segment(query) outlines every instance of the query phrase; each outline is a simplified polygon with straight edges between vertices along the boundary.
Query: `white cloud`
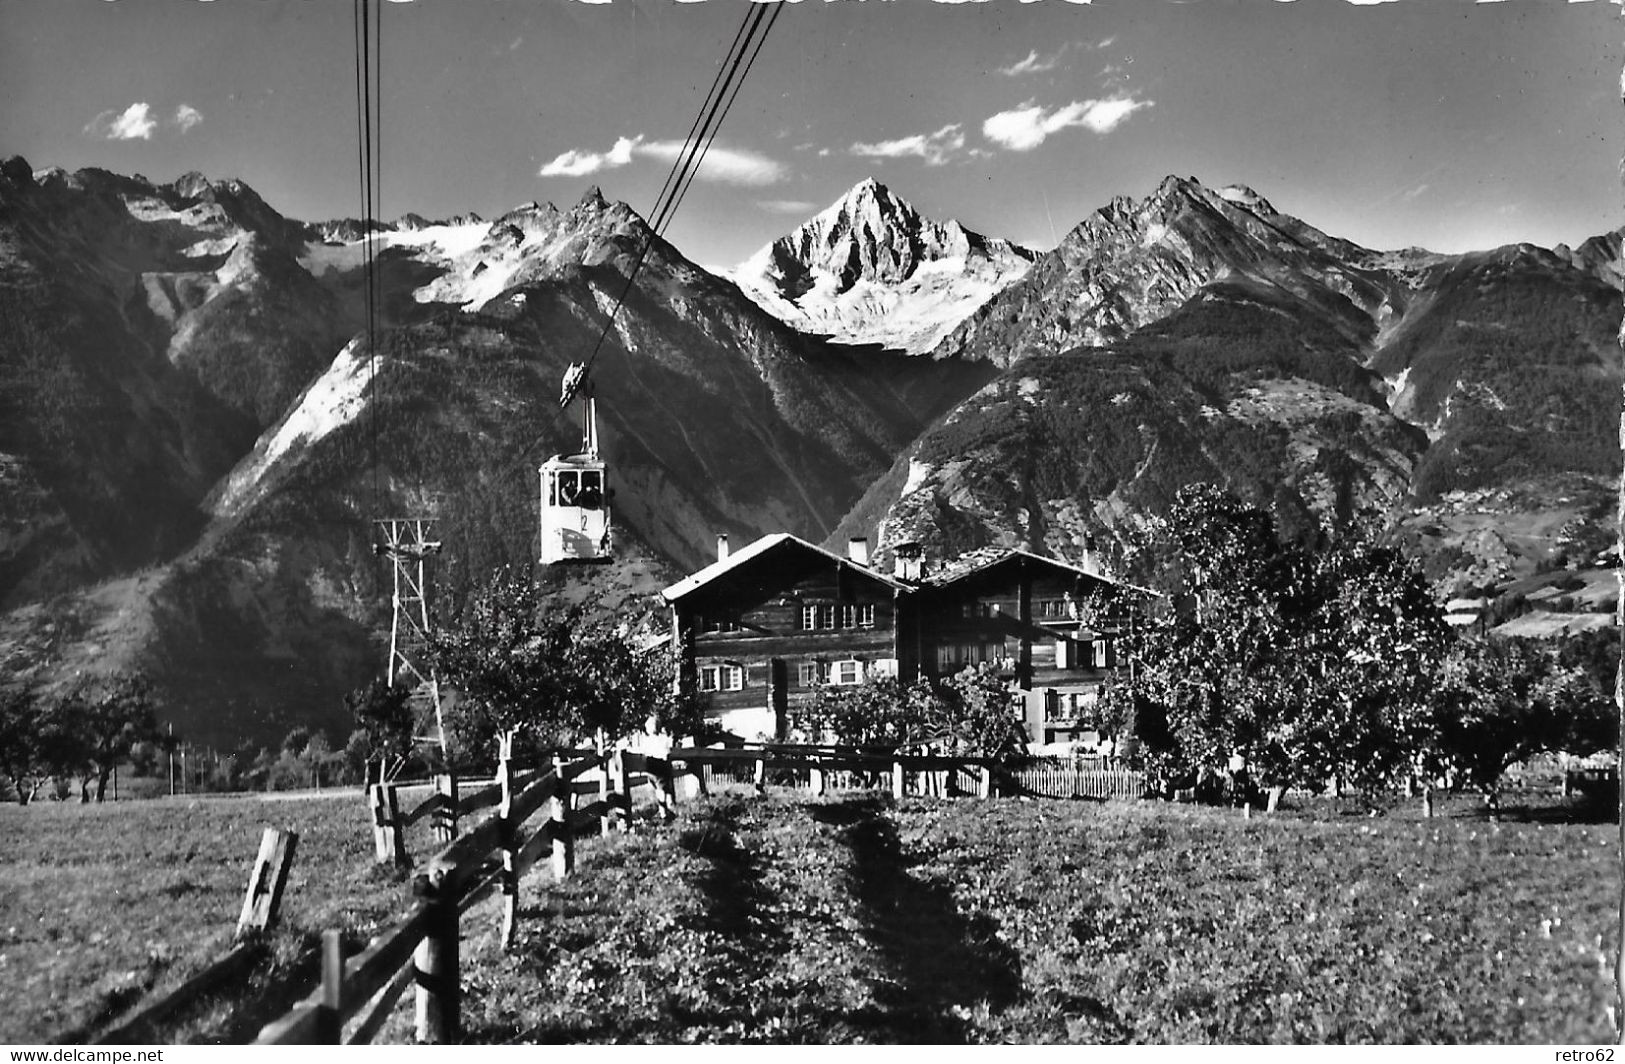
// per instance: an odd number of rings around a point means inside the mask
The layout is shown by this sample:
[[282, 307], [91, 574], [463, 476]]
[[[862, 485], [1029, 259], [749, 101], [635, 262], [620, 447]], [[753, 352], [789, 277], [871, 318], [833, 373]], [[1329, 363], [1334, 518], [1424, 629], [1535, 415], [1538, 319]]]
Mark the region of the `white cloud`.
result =
[[618, 139], [609, 152], [598, 153], [572, 149], [562, 153], [539, 169], [539, 176], [582, 176], [627, 165], [632, 161], [632, 152], [636, 141], [623, 137]]
[[[573, 149], [560, 154], [540, 168], [539, 176], [582, 176], [629, 165], [637, 156], [673, 163], [684, 153], [685, 143], [680, 141], [647, 141], [640, 135], [633, 138], [619, 137], [610, 150], [602, 153]], [[706, 153], [695, 176], [700, 180], [747, 186], [758, 186], [776, 183], [787, 176], [784, 165], [770, 158], [748, 150], [724, 148], [714, 144]]]
[[1098, 134], [1109, 133], [1138, 110], [1152, 106], [1154, 102], [1118, 94], [1107, 98], [1073, 102], [1049, 112], [1031, 100], [1016, 109], [997, 113], [983, 122], [982, 133], [989, 139], [1011, 150], [1028, 151], [1041, 145], [1048, 137], [1068, 128], [1082, 127]]
[[757, 206], [772, 213], [793, 214], [804, 214], [809, 213], [816, 209], [818, 204], [809, 201], [795, 200], [764, 200], [755, 202]]
[[916, 157], [933, 166], [943, 165], [956, 153], [964, 148], [966, 140], [959, 123], [945, 126], [932, 134], [918, 134], [896, 139], [870, 143], [853, 143], [849, 150], [852, 155], [869, 158], [893, 158]]
[[1045, 72], [1055, 69], [1066, 49], [1064, 45], [1060, 50], [1049, 56], [1043, 57], [1035, 50], [1029, 52], [1026, 57], [1009, 66], [999, 68], [999, 73], [1008, 76], [1019, 76], [1024, 74]]
[[111, 110], [102, 112], [85, 127], [86, 133], [112, 140], [150, 139], [157, 126], [157, 121], [152, 117], [150, 104], [144, 102], [131, 103], [122, 113]]
[[173, 121], [183, 134], [188, 132], [203, 121], [204, 116], [201, 111], [189, 104], [183, 103], [176, 108]]
[[1425, 182], [1415, 187], [1401, 193], [1401, 198], [1408, 201], [1414, 200], [1426, 193], [1430, 187], [1429, 183]]
[[[713, 144], [705, 154], [696, 175], [697, 179], [735, 185], [754, 186], [770, 185], [785, 179], [788, 175], [784, 165], [767, 156], [745, 149], [730, 149]], [[682, 141], [662, 141], [636, 145], [634, 149], [637, 153], [671, 162], [678, 158], [685, 146]]]

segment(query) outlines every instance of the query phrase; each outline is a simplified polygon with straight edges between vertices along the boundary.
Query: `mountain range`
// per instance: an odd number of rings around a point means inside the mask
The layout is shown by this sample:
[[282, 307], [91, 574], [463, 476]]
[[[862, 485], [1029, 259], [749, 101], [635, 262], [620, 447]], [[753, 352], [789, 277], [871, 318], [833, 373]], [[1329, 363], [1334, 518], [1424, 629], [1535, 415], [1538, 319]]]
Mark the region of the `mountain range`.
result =
[[[1043, 255], [921, 214], [886, 187], [868, 180], [724, 277], [705, 271], [596, 189], [567, 209], [528, 203], [495, 219], [299, 222], [282, 216], [243, 183], [187, 175], [169, 185], [100, 171], [37, 170], [18, 158], [0, 165], [0, 647], [10, 682], [61, 686], [84, 672], [140, 666], [158, 681], [178, 731], [207, 742], [273, 741], [295, 724], [344, 731], [341, 695], [381, 671], [390, 574], [373, 552], [377, 517], [430, 516], [445, 547], [433, 570], [435, 606], [450, 611], [496, 568], [534, 569], [537, 464], [575, 446], [580, 428], [556, 406], [564, 367], [590, 358], [614, 497], [616, 563], [536, 575], [553, 594], [633, 623], [658, 622], [652, 591], [709, 559], [718, 531], [743, 542], [774, 530], [832, 542], [868, 535], [881, 561], [905, 538], [941, 557], [996, 543], [1076, 558], [1086, 542], [1126, 566], [1122, 545], [1187, 482], [1212, 479], [1274, 506], [1288, 527], [1369, 513], [1415, 547], [1443, 594], [1465, 593], [1565, 562], [1588, 561], [1611, 542], [1621, 280], [1618, 232], [1569, 249], [1520, 245], [1464, 255], [1364, 250], [1280, 213], [1253, 191], [1170, 177], [1143, 200], [1113, 199]], [[362, 240], [374, 251], [382, 328], [366, 342]], [[630, 290], [625, 282], [646, 243], [650, 249]]]

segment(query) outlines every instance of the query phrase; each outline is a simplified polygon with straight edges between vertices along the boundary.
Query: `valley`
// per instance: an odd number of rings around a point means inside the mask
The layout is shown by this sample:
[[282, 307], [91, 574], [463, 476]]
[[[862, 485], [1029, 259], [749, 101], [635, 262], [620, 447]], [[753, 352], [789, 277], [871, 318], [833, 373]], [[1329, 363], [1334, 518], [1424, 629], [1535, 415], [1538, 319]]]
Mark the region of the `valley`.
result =
[[[0, 168], [0, 645], [8, 682], [49, 690], [77, 675], [137, 668], [155, 677], [179, 731], [200, 742], [272, 741], [299, 724], [343, 734], [342, 697], [381, 668], [388, 574], [371, 549], [374, 518], [426, 514], [447, 546], [433, 573], [435, 608], [450, 611], [493, 568], [535, 569], [535, 465], [574, 446], [573, 425], [555, 411], [559, 376], [596, 349], [602, 443], [612, 471], [617, 562], [587, 575], [537, 574], [561, 601], [590, 602], [632, 626], [662, 623], [654, 592], [709, 559], [719, 531], [741, 544], [778, 530], [831, 544], [866, 535], [880, 564], [906, 539], [943, 558], [988, 545], [1077, 558], [1087, 545], [1131, 578], [1134, 529], [1186, 484], [1210, 480], [1272, 507], [1286, 529], [1362, 518], [1388, 527], [1420, 557], [1440, 598], [1493, 599], [1519, 582], [1562, 569], [1588, 588], [1611, 564], [1621, 304], [1618, 232], [1567, 249], [1518, 245], [1461, 255], [1363, 249], [1279, 212], [1255, 191], [1171, 176], [1143, 198], [1115, 197], [1041, 254], [925, 215], [871, 179], [724, 277], [703, 269], [658, 237], [601, 348], [605, 321], [651, 231], [635, 211], [592, 190], [567, 209], [532, 202], [496, 218], [404, 219], [367, 234], [357, 222], [288, 220], [243, 182], [188, 175], [168, 185], [99, 171], [40, 170], [14, 158]], [[383, 327], [374, 350], [363, 340], [362, 239], [377, 251]], [[1603, 624], [1605, 597], [1569, 596], [1575, 630]]]

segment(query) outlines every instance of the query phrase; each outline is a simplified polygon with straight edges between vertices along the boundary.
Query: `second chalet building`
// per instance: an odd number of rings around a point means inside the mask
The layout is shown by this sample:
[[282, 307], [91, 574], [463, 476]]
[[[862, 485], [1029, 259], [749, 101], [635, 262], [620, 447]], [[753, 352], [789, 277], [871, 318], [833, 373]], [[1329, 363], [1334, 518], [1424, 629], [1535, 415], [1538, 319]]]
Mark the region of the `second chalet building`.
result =
[[746, 739], [782, 738], [794, 702], [811, 697], [820, 686], [858, 684], [879, 676], [945, 678], [978, 663], [993, 662], [1018, 697], [1031, 742], [1069, 741], [1093, 727], [1093, 703], [1102, 681], [1117, 664], [1117, 638], [1128, 617], [1101, 615], [1093, 607], [1096, 591], [1118, 584], [1087, 569], [1018, 550], [985, 549], [933, 568], [917, 552], [902, 544], [890, 574], [870, 567], [866, 541], [854, 539], [845, 557], [785, 533], [768, 535], [733, 553], [720, 538], [718, 560], [663, 591], [672, 611], [672, 635], [680, 672], [709, 701], [709, 717], [727, 731]]

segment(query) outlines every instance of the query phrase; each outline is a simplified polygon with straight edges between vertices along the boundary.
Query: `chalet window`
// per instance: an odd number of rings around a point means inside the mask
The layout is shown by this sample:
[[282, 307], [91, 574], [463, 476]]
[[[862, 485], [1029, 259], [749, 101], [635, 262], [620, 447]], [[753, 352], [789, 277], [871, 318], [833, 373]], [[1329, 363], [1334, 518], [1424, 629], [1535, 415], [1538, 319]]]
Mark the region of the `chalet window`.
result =
[[1094, 643], [1094, 667], [1105, 670], [1109, 665], [1109, 642], [1104, 639], [1097, 639]]
[[861, 683], [863, 679], [863, 662], [856, 660], [842, 660], [834, 663], [829, 682], [836, 685], [853, 685]]
[[1044, 720], [1049, 721], [1054, 721], [1065, 719], [1063, 715], [1063, 703], [1060, 693], [1053, 688], [1044, 690]]
[[1075, 667], [1072, 653], [1073, 645], [1070, 640], [1063, 637], [1055, 639], [1055, 667], [1059, 669], [1069, 669]]
[[739, 613], [712, 614], [702, 615], [700, 619], [700, 631], [708, 633], [716, 633], [739, 632], [742, 627]]
[[743, 690], [743, 667], [736, 665], [711, 665], [700, 667], [698, 671], [699, 687], [700, 692], [729, 691]]
[[807, 630], [832, 630], [838, 627], [840, 616], [836, 605], [815, 604], [802, 606], [802, 629]]
[[873, 628], [875, 624], [875, 606], [871, 604], [848, 604], [840, 607], [840, 626], [844, 628]]
[[944, 644], [937, 647], [937, 662], [939, 671], [949, 671], [956, 665], [957, 648], [951, 645]]
[[1076, 613], [1075, 603], [1069, 599], [1046, 599], [1035, 603], [1035, 614], [1039, 617], [1046, 620], [1060, 620], [1075, 619]]
[[811, 604], [802, 606], [801, 617], [802, 630], [828, 630], [862, 628], [873, 628], [875, 624], [875, 606], [871, 604]]
[[832, 682], [832, 667], [829, 661], [810, 660], [800, 664], [798, 668], [798, 677], [799, 685], [803, 687], [811, 687]]

